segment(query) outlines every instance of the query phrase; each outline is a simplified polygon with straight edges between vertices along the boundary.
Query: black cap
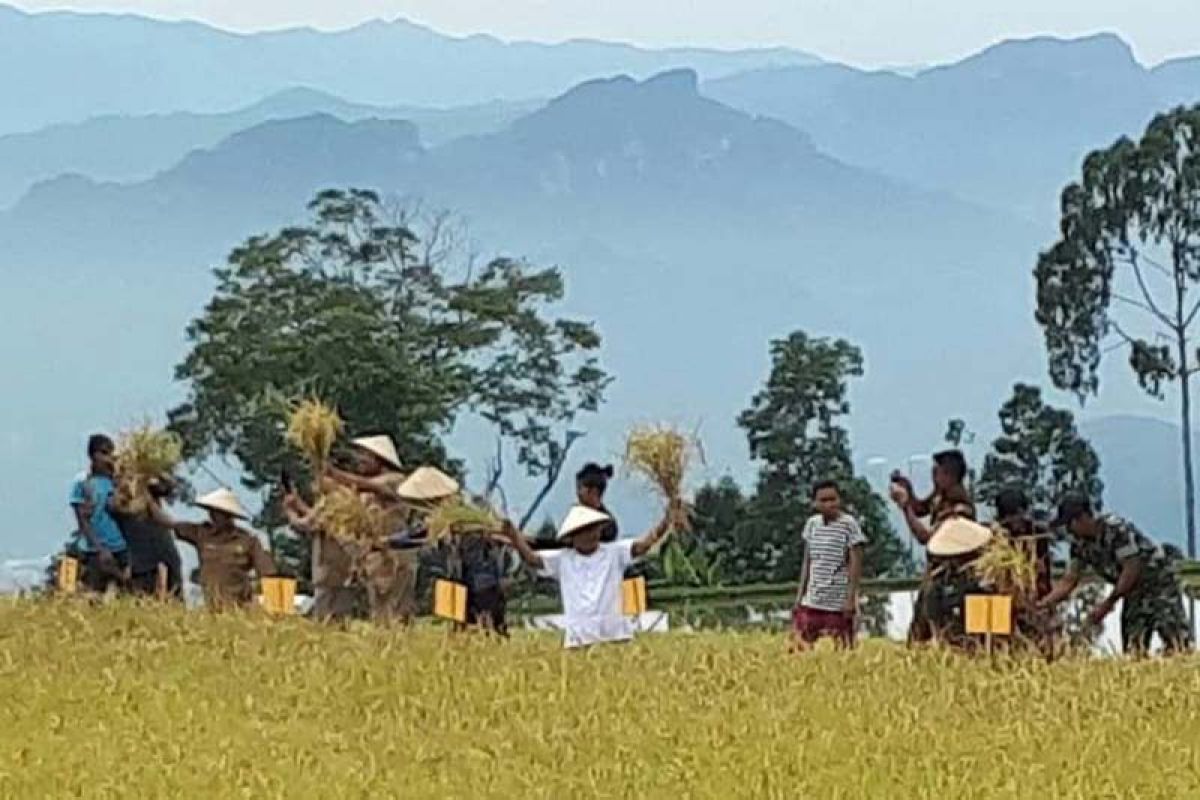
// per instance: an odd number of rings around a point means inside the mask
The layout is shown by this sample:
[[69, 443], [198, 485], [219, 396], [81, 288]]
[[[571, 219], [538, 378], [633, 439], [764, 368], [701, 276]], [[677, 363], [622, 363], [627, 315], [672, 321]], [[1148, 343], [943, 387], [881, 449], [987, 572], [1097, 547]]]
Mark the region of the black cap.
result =
[[1090, 515], [1092, 511], [1091, 502], [1083, 495], [1074, 493], [1066, 496], [1059, 503], [1057, 515], [1049, 525], [1054, 528], [1067, 527], [1079, 517], [1086, 514]]

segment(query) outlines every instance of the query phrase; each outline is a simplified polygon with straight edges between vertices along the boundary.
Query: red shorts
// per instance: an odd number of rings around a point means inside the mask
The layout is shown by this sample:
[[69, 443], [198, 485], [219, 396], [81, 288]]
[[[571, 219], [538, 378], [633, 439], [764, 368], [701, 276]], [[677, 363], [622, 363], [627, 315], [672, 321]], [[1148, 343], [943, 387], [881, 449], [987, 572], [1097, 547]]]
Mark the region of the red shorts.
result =
[[855, 632], [855, 616], [839, 611], [828, 611], [797, 605], [793, 612], [793, 626], [796, 637], [805, 644], [813, 643], [823, 636], [834, 637], [842, 646], [853, 647]]

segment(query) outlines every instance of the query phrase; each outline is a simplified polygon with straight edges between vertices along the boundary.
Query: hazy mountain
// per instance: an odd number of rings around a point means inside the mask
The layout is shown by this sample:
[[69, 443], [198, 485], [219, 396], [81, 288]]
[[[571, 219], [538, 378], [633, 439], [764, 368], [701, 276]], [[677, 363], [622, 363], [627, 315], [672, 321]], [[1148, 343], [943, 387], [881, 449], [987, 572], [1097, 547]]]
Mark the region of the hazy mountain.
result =
[[477, 104], [495, 100], [553, 96], [588, 78], [620, 72], [643, 76], [674, 67], [691, 66], [710, 78], [764, 66], [813, 62], [812, 56], [792, 50], [774, 49], [725, 52], [699, 49], [647, 50], [626, 45], [576, 40], [560, 44], [507, 43], [488, 36], [450, 37], [403, 20], [371, 22], [348, 30], [330, 33], [297, 29], [241, 35], [190, 22], [176, 23], [123, 15], [58, 12], [31, 14], [0, 5], [0, 74], [20, 77], [0, 84], [0, 133], [26, 131], [56, 123], [78, 121], [104, 114], [141, 114], [179, 111], [220, 112], [247, 105], [269, 94], [295, 86], [307, 86], [361, 103], [438, 107]]
[[[1131, 519], [1148, 534], [1159, 541], [1176, 543], [1182, 550], [1186, 542], [1186, 526], [1184, 521], [1181, 437], [1179, 425], [1151, 418], [1123, 415], [1088, 420], [1082, 423], [1081, 429], [1097, 449], [1101, 457], [1106, 509]], [[1200, 454], [1200, 439], [1196, 439], [1196, 452]]]
[[541, 104], [534, 101], [506, 103], [496, 102], [459, 108], [433, 109], [402, 106], [385, 107], [352, 103], [311, 89], [288, 89], [240, 110], [221, 114], [176, 113], [139, 116], [104, 116], [77, 123], [61, 124], [31, 132], [0, 136], [0, 209], [11, 204], [36, 182], [66, 174], [77, 174], [100, 181], [130, 182], [145, 179], [172, 166], [192, 150], [212, 147], [234, 133], [269, 121], [325, 114], [349, 121], [374, 118], [407, 120], [418, 126], [423, 143], [435, 145], [456, 137], [496, 131]]
[[[841, 163], [818, 150], [808, 136], [778, 121], [752, 117], [700, 95], [695, 73], [671, 72], [643, 82], [622, 78], [585, 83], [496, 134], [465, 138], [428, 150], [408, 122], [369, 120], [351, 123], [325, 116], [265, 123], [191, 155], [148, 181], [117, 185], [68, 176], [40, 185], [0, 219], [0, 282], [7, 313], [0, 321], [0, 354], [18, 367], [0, 403], [10, 454], [2, 471], [16, 511], [37, 532], [65, 519], [62, 503], [63, 464], [78, 463], [80, 443], [90, 428], [119, 426], [161, 410], [177, 396], [169, 371], [183, 353], [182, 330], [208, 297], [211, 265], [244, 237], [298, 219], [313, 191], [333, 185], [357, 185], [416, 196], [466, 213], [484, 252], [502, 251], [562, 265], [568, 278], [568, 310], [597, 320], [606, 338], [603, 360], [618, 378], [602, 415], [588, 422], [591, 457], [617, 452], [628, 424], [650, 418], [702, 425], [711, 473], [746, 474], [745, 444], [732, 422], [766, 374], [768, 340], [796, 329], [847, 337], [865, 348], [869, 378], [855, 388], [855, 437], [863, 452], [908, 453], [938, 442], [946, 417], [994, 407], [1013, 377], [1041, 357], [1028, 312], [1029, 266], [1038, 237], [1016, 219]], [[469, 459], [482, 457], [490, 439], [463, 441]], [[932, 389], [945, 374], [962, 380], [951, 393]], [[614, 498], [629, 510], [645, 503], [618, 490]], [[1009, 325], [978, 324], [986, 318], [1009, 320]]]
[[1128, 46], [1114, 35], [1102, 35], [1069, 41], [1046, 38], [1001, 43], [960, 62], [906, 76], [827, 65], [760, 70], [709, 82], [705, 92], [736, 107], [781, 118], [810, 133], [818, 147], [846, 162], [871, 167], [918, 185], [949, 191], [981, 203], [1013, 210], [1048, 228], [1054, 224], [1059, 192], [1077, 174], [1083, 155], [1124, 135], [1138, 133], [1156, 112], [1179, 103], [1200, 101], [1200, 59], [1176, 61], [1150, 71], [1136, 62]]

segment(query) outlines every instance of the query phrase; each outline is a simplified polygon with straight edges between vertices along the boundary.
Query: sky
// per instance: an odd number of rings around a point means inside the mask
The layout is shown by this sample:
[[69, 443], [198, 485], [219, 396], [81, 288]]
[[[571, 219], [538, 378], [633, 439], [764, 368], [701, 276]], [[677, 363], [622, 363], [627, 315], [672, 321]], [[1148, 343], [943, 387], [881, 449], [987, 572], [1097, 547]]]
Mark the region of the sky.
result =
[[0, 0], [28, 10], [63, 9], [135, 13], [167, 19], [195, 19], [231, 30], [246, 31], [299, 26], [336, 30], [374, 19], [405, 18], [455, 35], [486, 33], [506, 39], [553, 41], [581, 37], [631, 42], [650, 46], [691, 45], [730, 47], [785, 45], [810, 51], [826, 58], [865, 67], [896, 67], [953, 61], [1000, 40], [1046, 34], [1068, 37], [1107, 31], [1117, 33], [1132, 45], [1139, 60], [1148, 65], [1200, 51], [1200, 2], [1196, 0], [813, 0], [449, 0]]

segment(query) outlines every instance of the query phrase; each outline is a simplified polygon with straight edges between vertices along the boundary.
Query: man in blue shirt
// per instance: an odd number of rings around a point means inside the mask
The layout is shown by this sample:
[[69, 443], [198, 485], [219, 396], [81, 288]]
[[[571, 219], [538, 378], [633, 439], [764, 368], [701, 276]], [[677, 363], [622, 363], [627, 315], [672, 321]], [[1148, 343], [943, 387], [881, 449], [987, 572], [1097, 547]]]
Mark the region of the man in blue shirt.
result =
[[126, 542], [110, 506], [115, 489], [114, 473], [115, 465], [113, 441], [104, 434], [90, 436], [88, 444], [89, 469], [72, 486], [69, 500], [77, 520], [81, 548], [84, 558], [81, 580], [88, 589], [104, 593], [112, 584], [121, 585], [128, 579], [129, 561]]

